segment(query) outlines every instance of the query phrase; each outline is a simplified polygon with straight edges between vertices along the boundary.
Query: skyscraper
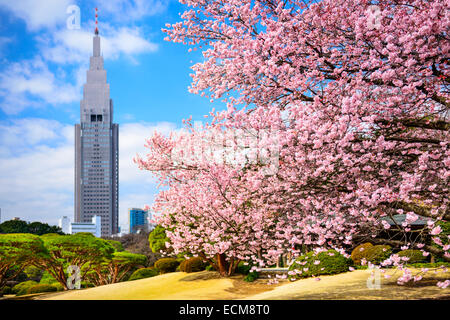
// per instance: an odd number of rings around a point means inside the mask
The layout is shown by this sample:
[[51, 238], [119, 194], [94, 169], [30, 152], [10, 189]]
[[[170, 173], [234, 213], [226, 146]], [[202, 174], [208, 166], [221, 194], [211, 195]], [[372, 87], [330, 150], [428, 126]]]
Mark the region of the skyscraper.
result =
[[130, 233], [134, 234], [139, 232], [139, 230], [146, 232], [149, 231], [148, 211], [143, 209], [137, 208], [129, 208], [128, 213], [129, 211], [129, 219]]
[[113, 124], [113, 102], [110, 98], [110, 88], [106, 78], [106, 70], [104, 70], [104, 62], [100, 48], [100, 39], [97, 27], [93, 39], [93, 54], [90, 58], [90, 66], [87, 72], [87, 79], [83, 89], [83, 98], [80, 104], [80, 124], [75, 124], [75, 211], [74, 218], [75, 222], [91, 222], [94, 215], [101, 216], [101, 236], [108, 236], [119, 232], [118, 222], [118, 124]]

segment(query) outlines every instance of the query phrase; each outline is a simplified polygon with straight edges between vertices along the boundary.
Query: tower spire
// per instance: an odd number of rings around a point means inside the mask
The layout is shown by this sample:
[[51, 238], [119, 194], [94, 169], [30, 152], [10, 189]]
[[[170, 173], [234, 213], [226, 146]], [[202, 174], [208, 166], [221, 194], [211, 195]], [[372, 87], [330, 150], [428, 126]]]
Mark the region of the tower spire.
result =
[[93, 38], [93, 57], [99, 57], [100, 55], [100, 40], [98, 28], [98, 10], [99, 9], [95, 8], [95, 35]]
[[95, 8], [95, 33], [97, 36], [99, 32], [98, 29], [98, 10], [99, 9]]

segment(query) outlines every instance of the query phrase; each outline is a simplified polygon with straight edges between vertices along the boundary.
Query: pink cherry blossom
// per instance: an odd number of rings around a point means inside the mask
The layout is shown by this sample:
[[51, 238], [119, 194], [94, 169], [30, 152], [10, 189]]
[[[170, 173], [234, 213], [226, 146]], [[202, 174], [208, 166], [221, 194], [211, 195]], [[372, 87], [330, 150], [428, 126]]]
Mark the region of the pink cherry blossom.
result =
[[[419, 215], [427, 219], [427, 226], [417, 231], [422, 237], [415, 242], [423, 244], [429, 235], [439, 236], [443, 230], [434, 221], [449, 221], [450, 135], [448, 127], [450, 67], [444, 57], [450, 56], [448, 41], [449, 2], [445, 0], [403, 2], [384, 0], [375, 2], [382, 16], [375, 26], [367, 13], [373, 2], [368, 0], [274, 1], [268, 2], [241, 0], [222, 1], [182, 0], [186, 8], [179, 22], [166, 26], [167, 40], [202, 50], [203, 58], [192, 67], [190, 92], [227, 103], [224, 110], [211, 110], [201, 128], [194, 127], [191, 118], [184, 121], [183, 131], [165, 136], [157, 132], [146, 141], [147, 153], [145, 157], [137, 156], [135, 160], [140, 168], [149, 171], [158, 179], [160, 190], [152, 207], [156, 214], [155, 221], [165, 227], [174, 253], [189, 252], [200, 256], [215, 265], [222, 275], [229, 275], [241, 260], [261, 266], [275, 264], [281, 254], [289, 252], [295, 257], [301, 254], [300, 248], [306, 246], [317, 251], [333, 248], [342, 249], [366, 241], [380, 241], [399, 249], [405, 243], [382, 235], [393, 232], [405, 239]], [[450, 261], [449, 247], [433, 248], [433, 253]], [[393, 255], [383, 263], [399, 267], [405, 262], [397, 256]], [[407, 214], [404, 223], [397, 224], [392, 218], [398, 214]], [[400, 283], [410, 279], [407, 272]]]
[[437, 284], [437, 286], [443, 289], [447, 288], [450, 284], [450, 280], [447, 280], [443, 281], [439, 281]]
[[441, 227], [440, 226], [436, 226], [438, 227], [434, 227], [431, 231], [430, 234], [433, 235], [437, 235], [441, 233], [442, 231]]

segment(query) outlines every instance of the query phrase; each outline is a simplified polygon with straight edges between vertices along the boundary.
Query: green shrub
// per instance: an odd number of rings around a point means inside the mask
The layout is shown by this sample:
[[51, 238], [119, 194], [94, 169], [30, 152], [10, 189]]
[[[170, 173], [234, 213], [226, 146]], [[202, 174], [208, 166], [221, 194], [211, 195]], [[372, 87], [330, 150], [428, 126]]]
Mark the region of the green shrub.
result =
[[[54, 286], [57, 290], [55, 291], [62, 291], [64, 290], [64, 286], [58, 281], [49, 273], [45, 271], [42, 276], [41, 280], [40, 280], [39, 284], [46, 284]], [[87, 286], [85, 282], [82, 282], [82, 287], [84, 288], [88, 287]], [[93, 286], [92, 284], [91, 287]]]
[[247, 262], [241, 261], [236, 268], [236, 273], [246, 275], [248, 275], [252, 266], [251, 265], [250, 263], [244, 264]]
[[194, 272], [204, 271], [208, 264], [200, 257], [194, 257], [183, 261], [179, 266], [180, 271], [189, 273]]
[[365, 261], [369, 262], [369, 261], [374, 264], [379, 264], [385, 260], [388, 259], [392, 252], [392, 248], [388, 245], [377, 245], [370, 247], [364, 251], [363, 257], [367, 260]]
[[116, 252], [123, 252], [124, 250], [123, 244], [121, 242], [114, 240], [109, 239], [105, 240], [107, 242], [114, 248]]
[[450, 262], [438, 262], [432, 263], [426, 262], [428, 263], [413, 263], [409, 265], [410, 267], [419, 268], [450, 268]]
[[185, 255], [183, 254], [179, 254], [181, 255], [177, 255], [176, 259], [180, 264], [184, 261], [186, 260]]
[[96, 286], [92, 283], [87, 281], [81, 281], [81, 283], [80, 287], [83, 288], [91, 288]]
[[365, 243], [360, 245], [359, 245], [353, 250], [351, 254], [351, 258], [355, 265], [359, 265], [361, 264], [361, 260], [365, 255], [365, 251], [369, 248], [374, 246], [370, 243]]
[[408, 257], [409, 259], [407, 262], [408, 264], [413, 263], [418, 263], [426, 261], [426, 256], [425, 258], [420, 250], [408, 249], [406, 250], [404, 250], [397, 253], [399, 257]]
[[310, 252], [297, 258], [294, 263], [293, 262], [289, 268], [289, 271], [293, 271], [297, 270], [302, 272], [295, 274], [290, 274], [289, 277], [292, 278], [303, 278], [312, 276], [336, 274], [348, 271], [350, 266], [352, 265], [352, 260], [344, 257], [344, 256], [335, 250], [328, 250], [317, 254]]
[[141, 268], [137, 270], [129, 277], [128, 281], [137, 280], [152, 277], [157, 276], [159, 273], [160, 272], [156, 269], [152, 267], [148, 267], [150, 268]]
[[46, 271], [42, 274], [42, 276], [39, 283], [42, 284], [50, 284], [59, 283], [51, 274]]
[[12, 292], [12, 291], [11, 287], [7, 286], [4, 286], [2, 290], [0, 296], [3, 295], [11, 294]]
[[31, 280], [29, 281], [25, 281], [20, 283], [16, 285], [12, 288], [12, 293], [18, 295], [22, 295], [27, 294], [27, 292], [29, 288], [38, 284], [36, 281]]
[[205, 269], [207, 271], [214, 271], [214, 269], [212, 265], [207, 265]]
[[166, 235], [166, 229], [160, 225], [157, 225], [149, 234], [149, 239], [148, 237], [149, 243], [150, 248], [154, 254], [155, 253], [162, 251], [167, 251], [166, 245], [166, 242], [169, 242], [169, 238]]
[[161, 258], [155, 262], [154, 267], [158, 269], [161, 274], [172, 272], [176, 272], [175, 271], [177, 267], [180, 263], [177, 259], [173, 258]]
[[255, 271], [251, 271], [253, 272], [250, 272], [245, 276], [243, 280], [247, 282], [252, 282], [256, 280], [259, 276], [259, 273]]
[[353, 268], [357, 270], [364, 270], [368, 269], [368, 266], [366, 265], [354, 265]]
[[53, 283], [50, 285], [56, 288], [56, 291], [63, 291], [64, 289], [63, 285], [61, 283], [57, 282]]
[[47, 284], [38, 284], [28, 288], [27, 293], [28, 294], [40, 293], [47, 292], [55, 292], [57, 291], [57, 287], [53, 285]]
[[179, 264], [175, 270], [177, 272], [183, 271], [181, 270], [182, 264], [184, 265], [185, 260], [186, 262], [186, 257], [185, 259], [184, 254], [178, 254], [175, 259], [176, 259]]

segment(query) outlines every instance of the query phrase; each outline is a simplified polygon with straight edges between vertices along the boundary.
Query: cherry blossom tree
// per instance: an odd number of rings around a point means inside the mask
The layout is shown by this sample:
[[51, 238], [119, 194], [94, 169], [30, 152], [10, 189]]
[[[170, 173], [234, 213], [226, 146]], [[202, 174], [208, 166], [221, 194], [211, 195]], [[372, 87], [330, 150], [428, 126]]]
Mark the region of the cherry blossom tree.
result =
[[[450, 222], [449, 193], [450, 164], [449, 105], [449, 2], [444, 0], [422, 1], [367, 0], [283, 1], [248, 1], [182, 0], [190, 9], [183, 13], [181, 22], [167, 26], [168, 40], [184, 43], [203, 51], [204, 61], [193, 65], [191, 92], [227, 102], [227, 110], [210, 113], [210, 123], [200, 130], [190, 127], [187, 134], [167, 138], [157, 134], [148, 140], [149, 154], [146, 159], [137, 158], [140, 167], [155, 172], [168, 190], [160, 192], [155, 208], [161, 212], [162, 225], [173, 229], [168, 235], [175, 249], [187, 248], [208, 258], [227, 253], [225, 267], [232, 269], [237, 260], [270, 261], [286, 249], [297, 255], [299, 246], [306, 245], [342, 249], [364, 240], [386, 243], [398, 247], [415, 248], [450, 261], [448, 238], [443, 242], [441, 223]], [[211, 150], [211, 134], [236, 132], [275, 131], [278, 162], [275, 174], [267, 175], [267, 163], [248, 161], [243, 167], [224, 161], [213, 161], [208, 157], [194, 157], [190, 155]], [[423, 228], [412, 230], [411, 225], [421, 217], [428, 221]], [[400, 224], [394, 222], [397, 214], [406, 214], [406, 220]], [[387, 262], [402, 267], [402, 261], [395, 257]], [[396, 236], [381, 238], [387, 229]]]

